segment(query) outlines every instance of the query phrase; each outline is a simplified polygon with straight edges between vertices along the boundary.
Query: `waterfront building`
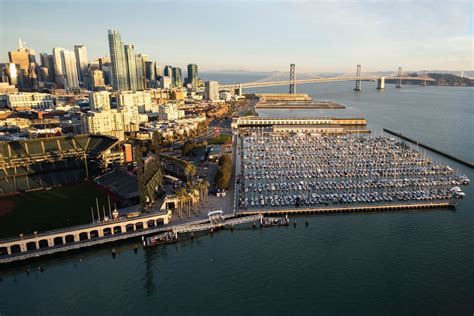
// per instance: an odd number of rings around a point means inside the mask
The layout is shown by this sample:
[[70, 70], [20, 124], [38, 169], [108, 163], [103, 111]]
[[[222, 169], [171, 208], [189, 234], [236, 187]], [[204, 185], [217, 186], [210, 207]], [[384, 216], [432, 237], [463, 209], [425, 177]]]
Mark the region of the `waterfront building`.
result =
[[87, 71], [88, 59], [87, 54], [87, 50], [85, 45], [75, 45], [74, 48], [77, 67], [77, 70], [79, 81], [82, 82], [84, 81], [83, 77], [86, 71]]
[[176, 87], [181, 88], [183, 85], [182, 73], [181, 68], [177, 67], [173, 67], [172, 70], [173, 86]]
[[205, 96], [207, 100], [214, 101], [218, 101], [219, 99], [219, 85], [217, 81], [207, 81], [205, 84]]
[[198, 70], [198, 66], [195, 64], [189, 64], [187, 67], [188, 75], [187, 79], [187, 83], [190, 84], [192, 89], [196, 89], [197, 87]]
[[54, 103], [51, 95], [44, 93], [20, 93], [18, 94], [8, 94], [6, 98], [7, 106], [13, 110], [44, 109], [50, 109], [54, 107]]
[[98, 92], [93, 92], [89, 94], [89, 101], [90, 107], [92, 111], [106, 111], [110, 110], [110, 93], [106, 91], [102, 91]]
[[124, 47], [119, 32], [113, 30], [109, 30], [108, 33], [109, 46], [111, 58], [112, 70], [112, 85], [114, 90], [117, 91], [129, 90], [130, 88], [128, 83], [127, 72], [127, 64]]
[[89, 111], [86, 115], [82, 116], [82, 121], [83, 129], [84, 133], [89, 134], [95, 134], [106, 135], [116, 137], [121, 141], [125, 139], [124, 133], [125, 129], [124, 122], [124, 113], [119, 110], [114, 109], [107, 111]]

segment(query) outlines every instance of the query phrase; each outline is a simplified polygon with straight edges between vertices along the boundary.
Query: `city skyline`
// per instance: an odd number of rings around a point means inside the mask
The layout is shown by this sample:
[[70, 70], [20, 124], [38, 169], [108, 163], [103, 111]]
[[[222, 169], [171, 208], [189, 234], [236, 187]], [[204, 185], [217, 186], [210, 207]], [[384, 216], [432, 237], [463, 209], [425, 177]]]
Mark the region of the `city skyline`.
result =
[[[136, 4], [141, 10], [129, 11], [125, 2], [114, 3], [106, 1], [90, 6], [88, 1], [63, 3], [52, 0], [36, 3], [32, 1], [15, 2], [7, 0], [2, 2], [1, 62], [8, 62], [8, 51], [16, 50], [19, 36], [38, 53], [51, 53], [54, 47], [63, 47], [73, 50], [75, 45], [85, 45], [90, 59], [111, 55], [108, 48], [107, 29], [114, 29], [120, 32], [126, 43], [133, 44], [136, 51], [147, 55], [159, 65], [176, 65], [184, 69], [188, 63], [198, 64], [203, 71], [236, 69], [250, 71], [266, 71], [287, 70], [288, 63], [296, 63], [300, 71], [337, 72], [353, 71], [355, 64], [362, 64], [365, 71], [395, 70], [400, 64], [406, 69], [472, 70], [473, 51], [472, 46], [473, 37], [471, 4], [467, 1], [445, 3], [431, 2], [393, 4], [386, 2], [321, 2], [315, 3], [262, 1], [256, 4], [241, 1], [228, 4], [213, 2], [190, 3], [186, 2], [171, 3], [159, 1], [141, 1]], [[70, 23], [68, 12], [74, 12], [77, 17], [88, 15], [88, 23], [82, 23], [76, 28], [72, 27], [64, 28], [64, 23]], [[15, 16], [28, 16], [29, 12], [42, 17], [40, 27], [35, 19], [24, 19], [19, 25]], [[115, 18], [126, 14], [127, 19]]]

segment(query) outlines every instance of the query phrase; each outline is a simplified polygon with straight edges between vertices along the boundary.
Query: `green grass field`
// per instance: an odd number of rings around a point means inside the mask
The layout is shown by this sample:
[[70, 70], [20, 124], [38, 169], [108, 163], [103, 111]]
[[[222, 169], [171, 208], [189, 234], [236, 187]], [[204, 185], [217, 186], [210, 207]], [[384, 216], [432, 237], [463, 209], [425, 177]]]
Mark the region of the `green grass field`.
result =
[[107, 196], [105, 192], [97, 188], [94, 184], [85, 182], [80, 184], [70, 186], [60, 187], [45, 191], [37, 191], [11, 196], [0, 198], [0, 200], [9, 200], [15, 202], [15, 208], [10, 212], [0, 217], [0, 238], [15, 236], [21, 233], [28, 234], [38, 231], [38, 232], [70, 226], [90, 223], [92, 221], [91, 216], [91, 206], [95, 206], [95, 198], [99, 198], [100, 207], [105, 204], [108, 210]]

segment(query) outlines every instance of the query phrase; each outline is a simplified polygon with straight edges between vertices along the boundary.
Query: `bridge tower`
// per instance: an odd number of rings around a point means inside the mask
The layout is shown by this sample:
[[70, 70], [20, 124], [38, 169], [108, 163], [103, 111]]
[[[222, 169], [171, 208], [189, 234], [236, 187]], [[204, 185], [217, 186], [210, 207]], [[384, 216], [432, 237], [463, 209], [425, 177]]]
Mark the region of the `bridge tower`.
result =
[[385, 88], [385, 77], [380, 77], [380, 79], [377, 79], [377, 89], [380, 90]]
[[291, 94], [295, 94], [296, 79], [295, 74], [295, 64], [290, 64], [290, 78], [289, 93]]
[[398, 69], [398, 73], [397, 77], [399, 78], [398, 85], [397, 83], [396, 88], [401, 88], [402, 80], [402, 67], [399, 67]]
[[423, 74], [423, 80], [422, 85], [425, 86], [427, 85], [426, 75], [426, 71], [424, 69]]
[[357, 65], [356, 76], [355, 86], [354, 91], [361, 91], [361, 65]]

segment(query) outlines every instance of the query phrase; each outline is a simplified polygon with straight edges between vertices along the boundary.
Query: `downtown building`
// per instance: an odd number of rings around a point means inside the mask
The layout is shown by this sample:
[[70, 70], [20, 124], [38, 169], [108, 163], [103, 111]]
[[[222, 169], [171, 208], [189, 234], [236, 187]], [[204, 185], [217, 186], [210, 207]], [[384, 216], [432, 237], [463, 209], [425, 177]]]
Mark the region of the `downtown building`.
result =
[[84, 82], [84, 76], [87, 70], [88, 64], [87, 50], [85, 45], [75, 45], [74, 48], [75, 55], [77, 68], [78, 78], [80, 82]]
[[191, 87], [194, 91], [197, 87], [198, 73], [198, 66], [195, 64], [189, 64], [187, 67], [187, 74], [188, 72], [187, 83], [192, 86]]
[[75, 52], [67, 50], [66, 49], [57, 47], [53, 49], [53, 56], [55, 75], [55, 79], [57, 84], [65, 88], [63, 89], [70, 90], [79, 89], [79, 81], [77, 69], [77, 65]]
[[109, 30], [108, 33], [109, 45], [112, 68], [112, 86], [115, 91], [126, 91], [133, 90], [131, 91], [143, 90], [145, 87], [145, 55], [139, 54], [135, 54], [135, 50], [133, 45], [124, 45], [118, 32], [114, 30]]

